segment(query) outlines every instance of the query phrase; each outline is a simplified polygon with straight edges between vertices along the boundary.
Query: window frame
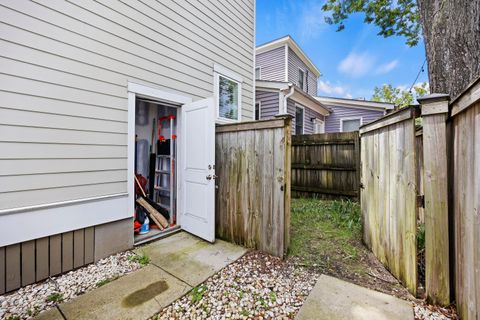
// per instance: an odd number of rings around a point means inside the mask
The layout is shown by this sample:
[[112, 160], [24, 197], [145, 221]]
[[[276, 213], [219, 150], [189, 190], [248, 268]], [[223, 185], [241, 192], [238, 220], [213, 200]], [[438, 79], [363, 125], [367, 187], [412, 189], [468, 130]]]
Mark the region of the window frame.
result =
[[348, 117], [340, 118], [340, 132], [345, 132], [343, 127], [343, 123], [344, 121], [353, 120], [360, 120], [360, 124], [359, 127], [363, 125], [363, 118], [362, 116], [358, 116], [356, 117]]
[[[298, 74], [297, 83], [299, 88], [301, 88], [304, 92], [305, 90], [305, 81], [306, 83], [305, 74], [306, 74], [305, 70], [299, 67], [298, 70], [299, 71]], [[299, 82], [300, 78], [300, 74], [303, 74], [302, 80], [302, 84], [301, 86]]]
[[[262, 68], [261, 66], [257, 66], [256, 68], [255, 66], [255, 77], [256, 79], [254, 80], [261, 80], [262, 78]], [[259, 76], [260, 77], [256, 78], [256, 72], [257, 68], [259, 71]]]
[[301, 105], [297, 104], [295, 104], [295, 134], [297, 134], [297, 129], [296, 131], [297, 125], [297, 123], [296, 118], [297, 120], [296, 114], [297, 108], [300, 109], [302, 109], [302, 130], [301, 134], [305, 134], [305, 107]]
[[[255, 120], [260, 120], [262, 118], [261, 115], [261, 105], [262, 107], [261, 101], [257, 101], [256, 103], [255, 101], [254, 108], [254, 114]], [[256, 116], [256, 107], [258, 103], [259, 108], [258, 119]]]
[[[234, 123], [241, 122], [242, 116], [242, 88], [243, 78], [233, 71], [218, 64], [214, 64], [214, 94], [216, 114], [216, 123]], [[220, 77], [222, 77], [233, 82], [237, 83], [238, 87], [238, 99], [237, 119], [231, 119], [223, 117], [220, 117], [220, 109], [219, 101], [220, 103], [219, 94], [220, 92], [219, 87], [220, 81]]]
[[[314, 133], [317, 134], [321, 134], [325, 133], [325, 121], [321, 119], [317, 118], [315, 118], [314, 121]], [[315, 132], [317, 131], [316, 129], [317, 124], [321, 124], [323, 127], [323, 132]]]

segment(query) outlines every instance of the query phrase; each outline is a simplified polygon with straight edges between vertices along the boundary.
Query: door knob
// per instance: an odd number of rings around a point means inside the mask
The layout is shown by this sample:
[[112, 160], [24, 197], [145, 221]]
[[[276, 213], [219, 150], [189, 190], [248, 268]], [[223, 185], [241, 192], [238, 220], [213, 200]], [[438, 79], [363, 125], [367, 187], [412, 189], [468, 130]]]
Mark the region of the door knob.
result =
[[[211, 180], [212, 178], [212, 176], [211, 175], [207, 175], [206, 178], [207, 180]], [[215, 178], [214, 177], [214, 179], [215, 179]]]

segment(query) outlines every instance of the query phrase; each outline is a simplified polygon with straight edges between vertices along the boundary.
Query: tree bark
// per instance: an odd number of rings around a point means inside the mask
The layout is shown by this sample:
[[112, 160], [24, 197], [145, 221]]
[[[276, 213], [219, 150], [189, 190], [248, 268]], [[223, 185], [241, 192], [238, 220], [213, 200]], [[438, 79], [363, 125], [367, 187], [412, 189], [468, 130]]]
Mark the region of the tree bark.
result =
[[463, 92], [469, 84], [480, 76], [480, 0], [417, 0], [422, 25], [428, 65], [428, 71], [431, 93], [449, 93], [452, 99]]

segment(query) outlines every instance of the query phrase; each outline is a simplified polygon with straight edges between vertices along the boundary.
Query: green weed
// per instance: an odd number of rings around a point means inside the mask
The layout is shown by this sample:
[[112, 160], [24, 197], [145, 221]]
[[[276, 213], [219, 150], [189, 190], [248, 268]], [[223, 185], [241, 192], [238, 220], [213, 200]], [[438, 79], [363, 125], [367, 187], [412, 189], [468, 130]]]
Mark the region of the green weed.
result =
[[47, 297], [47, 301], [49, 302], [53, 302], [58, 303], [63, 301], [64, 299], [64, 298], [62, 293], [61, 293], [56, 292], [51, 294]]
[[141, 266], [145, 266], [149, 264], [150, 262], [150, 257], [144, 252], [143, 251], [141, 255], [135, 254], [131, 256], [128, 257], [128, 260], [134, 262], [138, 262]]
[[207, 290], [207, 286], [203, 284], [199, 286], [193, 288], [190, 294], [192, 303], [195, 304], [202, 299], [205, 294]]

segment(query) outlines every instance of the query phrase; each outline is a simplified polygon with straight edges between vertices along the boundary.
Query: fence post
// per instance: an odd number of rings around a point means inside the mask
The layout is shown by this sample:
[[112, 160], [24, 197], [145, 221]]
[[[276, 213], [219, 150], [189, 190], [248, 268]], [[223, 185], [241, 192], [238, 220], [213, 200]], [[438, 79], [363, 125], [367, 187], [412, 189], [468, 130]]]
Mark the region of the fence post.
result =
[[421, 105], [423, 124], [424, 190], [425, 240], [425, 275], [426, 293], [428, 301], [435, 304], [446, 305], [450, 303], [449, 239], [448, 220], [448, 184], [447, 149], [446, 121], [448, 114], [449, 96], [445, 94], [432, 94], [417, 100]]

